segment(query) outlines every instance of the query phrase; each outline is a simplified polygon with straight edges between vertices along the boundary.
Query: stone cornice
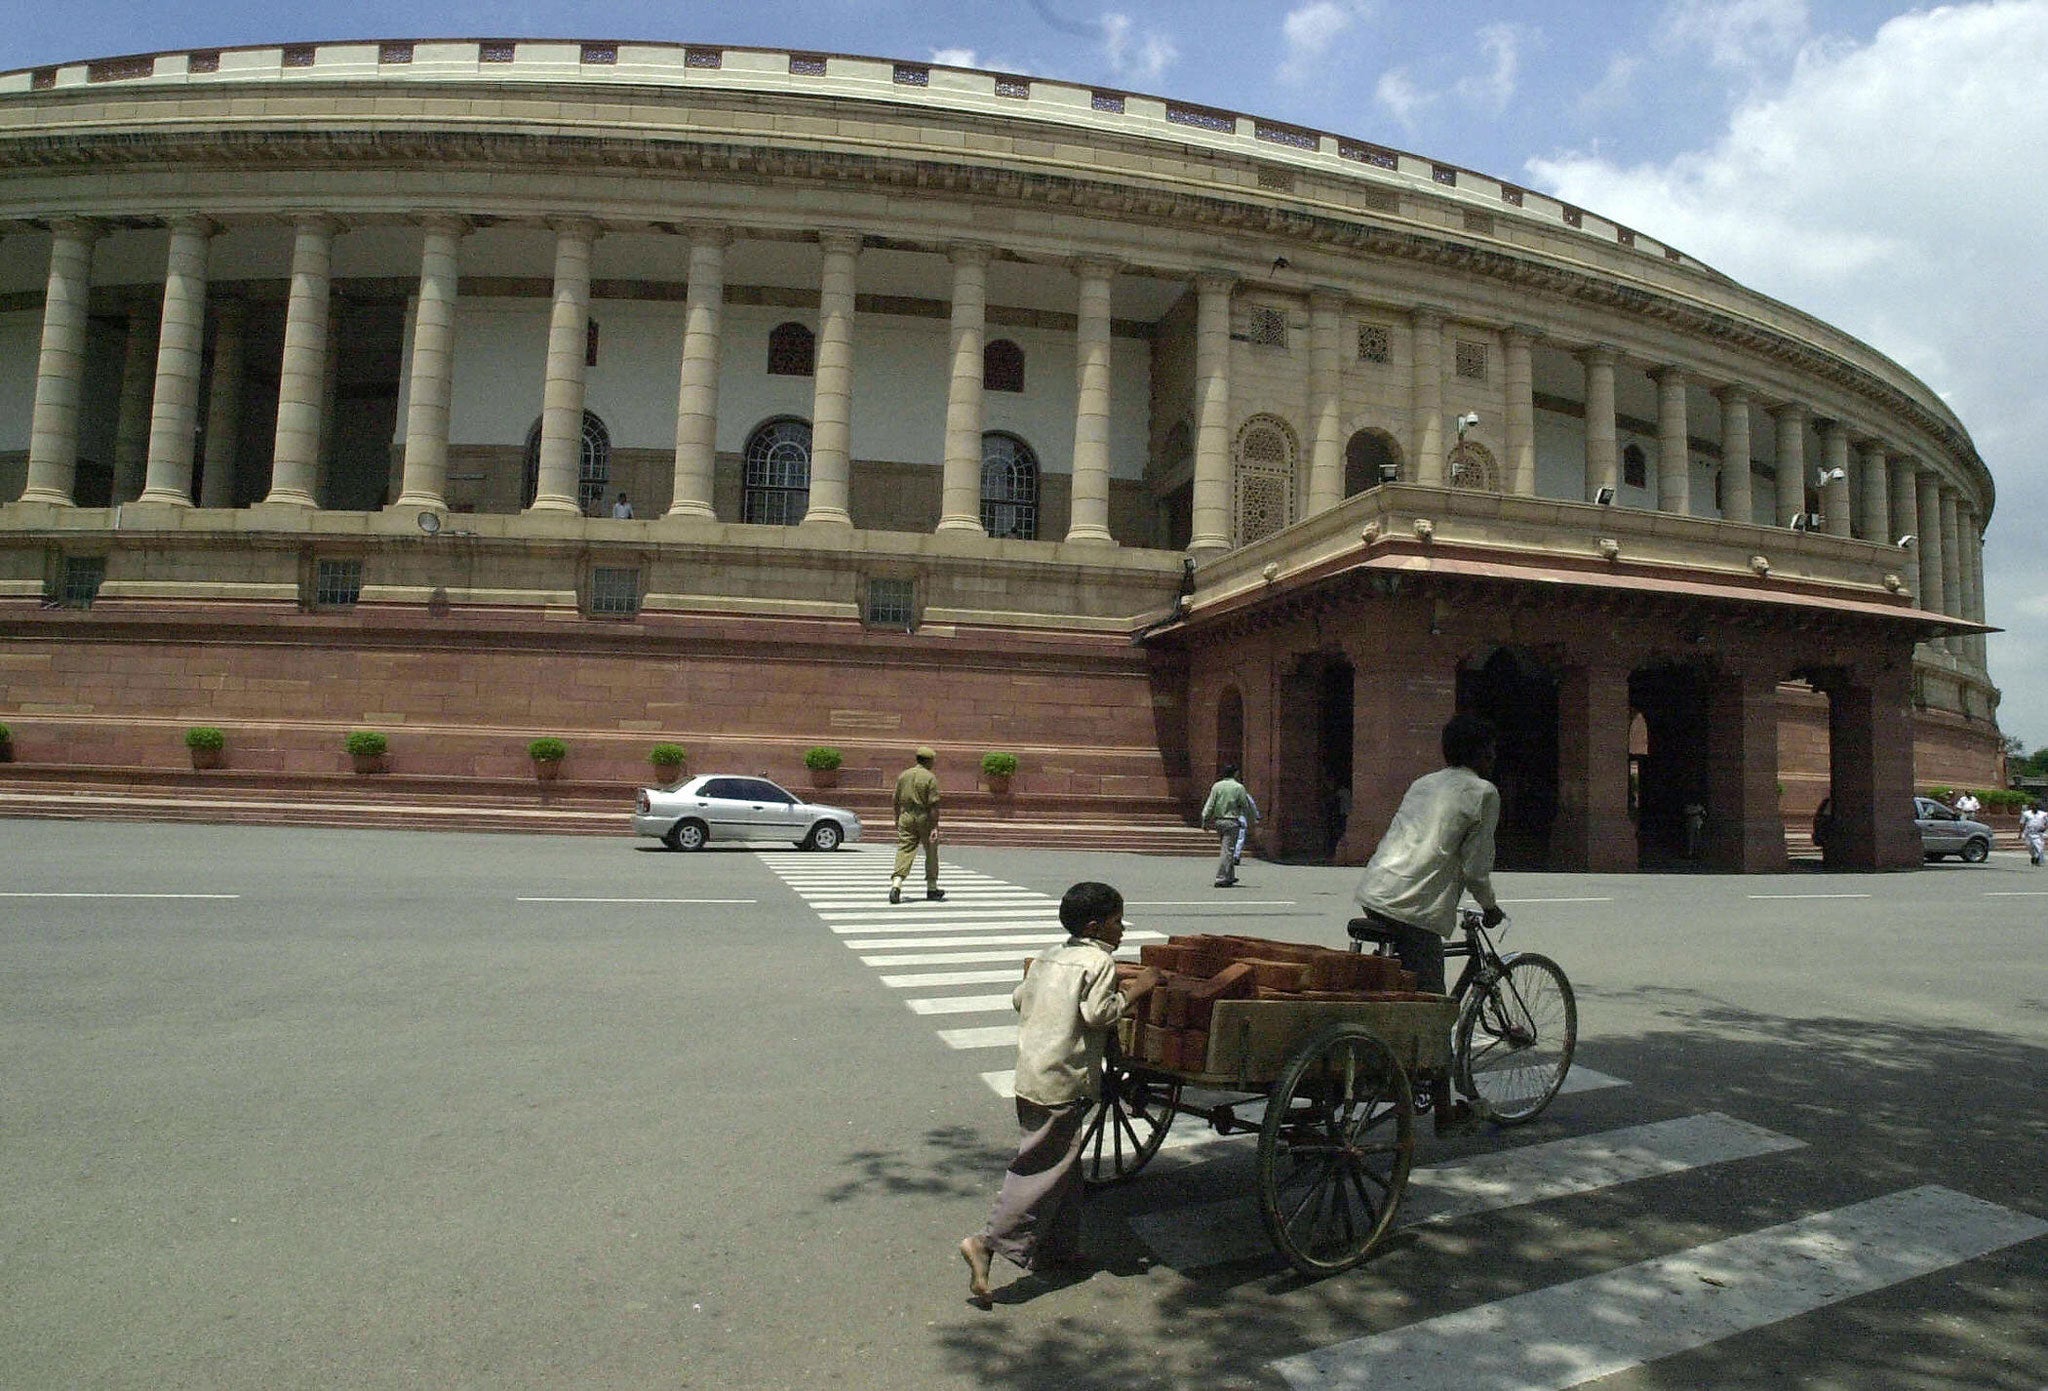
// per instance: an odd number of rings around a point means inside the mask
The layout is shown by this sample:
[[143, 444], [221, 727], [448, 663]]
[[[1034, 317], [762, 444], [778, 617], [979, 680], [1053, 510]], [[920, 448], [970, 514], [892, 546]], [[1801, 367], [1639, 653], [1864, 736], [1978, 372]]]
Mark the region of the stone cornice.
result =
[[1248, 188], [1240, 199], [1210, 187], [1199, 190], [1142, 182], [1142, 176], [1058, 174], [1008, 166], [974, 155], [952, 160], [709, 139], [689, 134], [612, 136], [530, 131], [304, 129], [289, 125], [284, 129], [145, 130], [0, 137], [0, 169], [89, 169], [160, 164], [258, 169], [283, 165], [403, 164], [672, 172], [699, 178], [768, 178], [1044, 204], [1085, 214], [1171, 227], [1199, 226], [1443, 268], [1641, 320], [1774, 362], [1847, 391], [1936, 440], [1975, 471], [1988, 497], [1991, 479], [1967, 434], [1954, 422], [1868, 370], [1799, 337], [1727, 310], [1525, 250], [1462, 241], [1410, 225], [1387, 225], [1370, 214], [1290, 206]]

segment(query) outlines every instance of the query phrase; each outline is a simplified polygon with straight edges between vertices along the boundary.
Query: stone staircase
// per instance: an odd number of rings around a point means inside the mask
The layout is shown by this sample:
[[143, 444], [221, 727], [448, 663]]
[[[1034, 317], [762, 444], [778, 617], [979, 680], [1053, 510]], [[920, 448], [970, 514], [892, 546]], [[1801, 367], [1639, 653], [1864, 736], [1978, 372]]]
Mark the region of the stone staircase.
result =
[[[148, 769], [0, 763], [0, 817], [209, 823], [628, 836], [636, 787], [563, 781], [545, 787], [531, 779], [463, 779], [393, 774], [288, 774], [223, 770]], [[1214, 854], [1214, 836], [1189, 826], [1170, 799], [1116, 799], [1075, 796], [996, 795], [977, 790], [945, 792], [944, 836], [952, 845], [1119, 851], [1166, 855]], [[868, 841], [893, 841], [888, 794], [870, 789], [791, 790], [858, 813]]]

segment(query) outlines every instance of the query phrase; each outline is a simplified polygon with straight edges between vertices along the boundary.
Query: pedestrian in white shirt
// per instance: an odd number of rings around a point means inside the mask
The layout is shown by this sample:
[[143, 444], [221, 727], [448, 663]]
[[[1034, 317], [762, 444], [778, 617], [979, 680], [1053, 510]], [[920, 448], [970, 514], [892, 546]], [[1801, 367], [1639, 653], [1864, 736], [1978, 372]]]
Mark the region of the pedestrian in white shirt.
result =
[[1959, 794], [1954, 803], [1954, 809], [1966, 818], [1973, 818], [1981, 808], [1981, 803], [1971, 791], [1966, 790]]
[[620, 491], [612, 508], [612, 515], [614, 519], [632, 519], [635, 513], [626, 493]]
[[2029, 851], [2031, 863], [2036, 867], [2040, 867], [2048, 857], [2048, 812], [2037, 802], [2032, 804], [2022, 813], [2020, 831]]
[[1500, 802], [1498, 791], [1489, 780], [1497, 748], [1493, 726], [1476, 716], [1458, 715], [1443, 728], [1441, 748], [1446, 767], [1411, 783], [1358, 885], [1355, 896], [1366, 917], [1391, 931], [1403, 968], [1415, 973], [1419, 990], [1445, 993], [1444, 944], [1456, 931], [1458, 904], [1467, 891], [1480, 904], [1487, 927], [1503, 919], [1491, 885]]

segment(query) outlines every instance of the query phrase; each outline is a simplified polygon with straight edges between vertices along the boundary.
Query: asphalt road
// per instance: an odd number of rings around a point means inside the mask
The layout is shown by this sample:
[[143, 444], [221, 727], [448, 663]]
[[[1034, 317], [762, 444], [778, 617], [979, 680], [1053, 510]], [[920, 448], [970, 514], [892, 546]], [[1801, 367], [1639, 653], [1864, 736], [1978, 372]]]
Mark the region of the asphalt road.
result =
[[[1337, 944], [1353, 872], [1247, 863], [1240, 890], [1212, 891], [1207, 860], [947, 848], [951, 914], [984, 916], [978, 937], [950, 938], [921, 901], [887, 915], [880, 850], [667, 853], [619, 840], [0, 821], [0, 1126], [6, 1157], [0, 1244], [0, 1387], [431, 1387], [954, 1388], [1444, 1386], [2019, 1388], [2048, 1386], [2048, 876], [2018, 855], [1891, 876], [1501, 876], [1519, 944], [1563, 962], [1578, 989], [1583, 1080], [1532, 1126], [1422, 1143], [1411, 1226], [1364, 1269], [1305, 1282], [1270, 1253], [1242, 1209], [1254, 1172], [1246, 1141], [1176, 1148], [1088, 1208], [1092, 1277], [1012, 1284], [991, 1313], [968, 1307], [955, 1242], [979, 1225], [1015, 1139], [997, 1077], [1014, 1058], [971, 1041], [998, 981], [919, 985], [917, 977], [1010, 973], [1028, 950], [994, 922], [1051, 920], [1045, 899], [1081, 877], [1118, 884], [1135, 931], [1224, 930]], [[1431, 1216], [1429, 1185], [1491, 1174], [1506, 1186]]]

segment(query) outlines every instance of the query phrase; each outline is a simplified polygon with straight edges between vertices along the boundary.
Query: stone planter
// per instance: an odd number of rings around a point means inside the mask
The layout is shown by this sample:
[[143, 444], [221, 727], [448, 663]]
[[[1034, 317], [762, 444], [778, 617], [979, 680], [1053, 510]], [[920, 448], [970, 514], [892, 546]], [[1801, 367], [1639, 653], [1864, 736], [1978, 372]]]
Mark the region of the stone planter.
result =
[[551, 783], [559, 778], [563, 762], [561, 759], [534, 759], [532, 764], [537, 780], [543, 783]]
[[14, 761], [14, 750], [10, 740], [0, 739], [0, 763], [10, 763]]
[[986, 774], [985, 777], [988, 790], [993, 794], [1004, 795], [1010, 792], [1013, 779], [1012, 775]]
[[809, 770], [809, 780], [812, 787], [818, 789], [830, 789], [839, 786], [840, 770], [836, 768], [830, 769], [813, 768]]
[[388, 754], [350, 754], [354, 772], [361, 774], [378, 774], [386, 772], [388, 768]]
[[685, 764], [650, 764], [658, 786], [666, 788], [678, 785], [682, 781]]
[[194, 770], [210, 770], [225, 767], [225, 749], [205, 748], [189, 748], [191, 765]]

